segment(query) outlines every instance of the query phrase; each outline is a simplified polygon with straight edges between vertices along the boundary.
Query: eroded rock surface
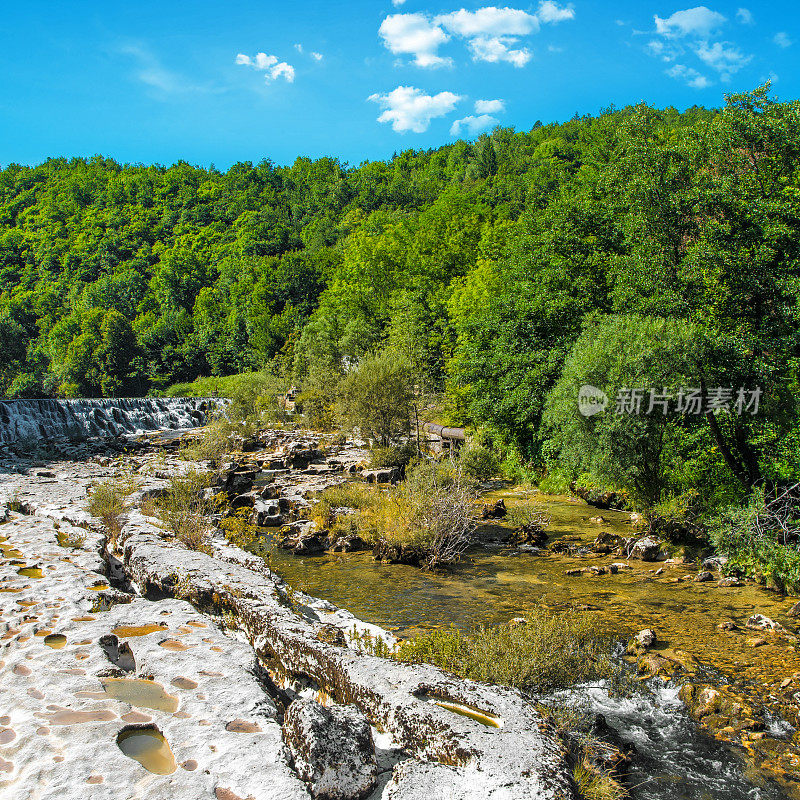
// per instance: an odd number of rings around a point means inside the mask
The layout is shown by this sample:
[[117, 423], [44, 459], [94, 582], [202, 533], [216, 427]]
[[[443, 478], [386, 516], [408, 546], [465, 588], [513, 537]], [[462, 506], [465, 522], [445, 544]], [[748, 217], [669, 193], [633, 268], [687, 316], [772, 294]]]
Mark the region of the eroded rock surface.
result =
[[[217, 539], [213, 555], [186, 549], [133, 507], [113, 549], [84, 508], [90, 483], [119, 474], [124, 463], [112, 455], [93, 460], [27, 464], [18, 459], [0, 484], [0, 505], [12, 501], [28, 513], [5, 512], [0, 570], [0, 668], [5, 673], [0, 693], [0, 783], [4, 799], [78, 797], [90, 786], [94, 797], [283, 800], [308, 797], [318, 763], [298, 776], [283, 739], [280, 709], [301, 698], [323, 701], [333, 719], [342, 719], [342, 706], [352, 705], [369, 720], [376, 751], [377, 782], [369, 798], [548, 800], [572, 797], [573, 790], [562, 744], [520, 692], [457, 679], [433, 667], [402, 664], [364, 654], [361, 639], [350, 640], [352, 629], [392, 641], [390, 635], [327, 603], [294, 593], [257, 558]], [[133, 502], [162, 490], [169, 475], [192, 465], [141, 454], [125, 458], [124, 466], [141, 484]], [[367, 752], [364, 725], [352, 723], [345, 730], [351, 752]], [[487, 727], [472, 717], [475, 710], [497, 722]], [[234, 633], [219, 627], [222, 619], [238, 628]], [[309, 481], [328, 479], [309, 473]]]

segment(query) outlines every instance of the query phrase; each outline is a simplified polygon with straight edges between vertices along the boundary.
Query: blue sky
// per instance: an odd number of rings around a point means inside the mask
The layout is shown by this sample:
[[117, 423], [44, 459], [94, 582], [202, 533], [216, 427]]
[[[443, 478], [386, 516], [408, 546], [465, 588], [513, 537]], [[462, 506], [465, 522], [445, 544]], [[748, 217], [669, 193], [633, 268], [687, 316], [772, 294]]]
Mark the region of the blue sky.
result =
[[0, 36], [0, 163], [39, 163], [48, 156], [107, 155], [122, 161], [170, 164], [180, 159], [223, 169], [236, 161], [269, 158], [282, 165], [301, 155], [331, 155], [353, 164], [409, 148], [434, 147], [460, 137], [473, 138], [496, 124], [528, 130], [536, 120], [555, 121], [643, 100], [657, 106], [721, 105], [725, 93], [750, 89], [771, 77], [776, 95], [785, 100], [800, 97], [800, 12], [793, 1], [714, 3], [704, 6], [662, 0], [499, 3], [429, 0], [255, 2], [251, 0], [116, 3], [27, 0], [5, 8]]

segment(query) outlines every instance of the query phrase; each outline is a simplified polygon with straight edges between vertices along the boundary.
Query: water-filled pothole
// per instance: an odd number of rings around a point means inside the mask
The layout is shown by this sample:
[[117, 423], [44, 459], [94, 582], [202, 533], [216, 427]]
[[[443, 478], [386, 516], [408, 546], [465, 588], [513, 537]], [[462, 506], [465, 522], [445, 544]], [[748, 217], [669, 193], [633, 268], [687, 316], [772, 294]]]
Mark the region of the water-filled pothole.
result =
[[153, 709], [173, 713], [178, 710], [179, 702], [178, 698], [167, 693], [162, 685], [156, 682], [144, 679], [110, 678], [102, 681], [105, 691], [109, 696], [133, 706]]
[[41, 579], [45, 577], [41, 569], [37, 567], [24, 567], [17, 571], [19, 575], [35, 579]]
[[470, 719], [492, 729], [500, 729], [503, 725], [503, 720], [495, 715], [458, 702], [426, 694], [418, 694], [417, 697], [451, 712]]
[[54, 649], [60, 649], [64, 648], [67, 642], [67, 637], [62, 634], [50, 634], [45, 636], [43, 640], [44, 644]]
[[158, 632], [162, 632], [168, 629], [168, 626], [160, 623], [155, 623], [144, 625], [124, 625], [113, 628], [111, 632], [122, 638], [129, 638], [143, 636]]
[[177, 766], [172, 752], [165, 738], [157, 728], [151, 726], [149, 727], [130, 728], [122, 731], [117, 735], [117, 745], [125, 755], [138, 762], [151, 773], [162, 775], [167, 775], [175, 772]]

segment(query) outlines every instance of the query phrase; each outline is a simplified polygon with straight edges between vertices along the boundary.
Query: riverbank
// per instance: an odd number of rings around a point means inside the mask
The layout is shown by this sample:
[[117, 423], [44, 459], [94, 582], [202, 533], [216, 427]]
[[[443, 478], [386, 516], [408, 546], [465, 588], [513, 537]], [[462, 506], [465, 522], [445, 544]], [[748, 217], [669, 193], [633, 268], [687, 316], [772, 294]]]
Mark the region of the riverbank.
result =
[[[535, 608], [579, 608], [624, 636], [649, 627], [658, 633], [655, 643], [630, 659], [635, 670], [672, 679], [670, 694], [650, 702], [653, 738], [659, 729], [692, 729], [676, 695], [681, 685], [690, 709], [710, 733], [744, 756], [753, 781], [775, 780], [794, 798], [800, 767], [791, 727], [797, 725], [796, 683], [800, 676], [790, 611], [793, 601], [750, 584], [718, 586], [716, 581], [697, 581], [699, 566], [681, 560], [645, 562], [590, 550], [600, 531], [631, 534], [631, 516], [622, 512], [598, 512], [575, 498], [535, 496], [552, 517], [548, 547], [535, 551], [493, 544], [470, 550], [465, 561], [445, 573], [376, 562], [369, 553], [327, 553], [297, 556], [277, 546], [279, 527], [262, 528], [248, 555], [215, 537], [213, 556], [177, 548], [151, 519], [130, 513], [115, 547], [84, 510], [90, 484], [122, 476], [136, 478], [140, 499], [166, 485], [170, 475], [193, 467], [175, 455], [173, 440], [165, 450], [103, 451], [48, 460], [10, 459], [3, 462], [2, 500], [13, 508], [0, 532], [5, 536], [1, 596], [5, 633], [4, 660], [13, 668], [30, 660], [44, 666], [52, 655], [45, 636], [66, 636], [63, 669], [87, 669], [79, 660], [90, 663], [81, 688], [62, 687], [58, 678], [48, 681], [48, 693], [17, 680], [9, 697], [31, 702], [28, 688], [45, 694], [43, 711], [23, 706], [7, 727], [14, 735], [0, 751], [11, 771], [1, 777], [27, 781], [43, 767], [38, 757], [23, 754], [37, 742], [33, 713], [47, 713], [47, 705], [79, 711], [109, 711], [111, 718], [86, 721], [87, 731], [113, 749], [115, 736], [129, 724], [155, 724], [172, 746], [172, 729], [188, 749], [172, 748], [176, 763], [201, 762], [225, 797], [264, 797], [228, 780], [221, 761], [191, 757], [204, 748], [180, 728], [165, 729], [167, 711], [147, 711], [101, 696], [103, 678], [123, 676], [96, 643], [116, 628], [156, 624], [153, 632], [126, 640], [137, 663], [134, 677], [150, 677], [174, 698], [173, 680], [183, 677], [194, 683], [216, 654], [241, 652], [235, 661], [261, 665], [255, 674], [210, 667], [228, 681], [265, 694], [277, 711], [258, 715], [256, 723], [284, 748], [283, 712], [287, 689], [322, 699], [342, 692], [342, 676], [362, 660], [341, 662], [340, 648], [354, 625], [375, 635], [380, 629], [359, 622], [358, 617], [405, 637], [432, 626], [506, 622]], [[293, 431], [274, 431], [268, 447], [235, 456], [221, 480], [241, 489], [256, 514], [274, 502], [282, 522], [303, 519], [315, 492], [334, 481], [347, 480], [363, 453], [355, 443]], [[459, 786], [462, 774], [437, 775], [438, 766], [406, 773], [412, 763], [443, 763], [425, 736], [422, 750], [416, 724], [452, 727], [451, 713], [432, 718], [426, 702], [422, 722], [402, 722], [361, 701], [377, 742], [378, 783], [371, 797], [413, 797], [413, 786]], [[79, 781], [73, 769], [83, 769], [78, 738], [75, 747], [56, 729], [53, 745], [72, 766], [44, 770], [45, 781]], [[386, 672], [386, 661], [373, 668], [358, 667], [356, 683], [338, 699], [358, 703], [362, 692], [375, 693], [374, 677]], [[511, 719], [488, 694], [470, 697], [450, 682], [446, 690], [463, 704]], [[224, 730], [236, 709], [187, 710], [179, 693], [180, 710]], [[690, 768], [711, 770], [715, 750], [690, 734], [682, 746], [698, 753]], [[482, 499], [513, 504], [531, 501], [530, 491], [505, 487]], [[183, 640], [192, 619], [214, 628], [205, 641]], [[787, 630], [751, 630], [746, 623], [756, 613], [770, 618]], [[720, 788], [711, 797], [728, 797], [738, 769], [728, 761]], [[636, 715], [618, 713], [621, 734], [635, 740]], [[286, 766], [289, 784], [297, 780], [291, 758], [276, 752], [272, 763]], [[127, 762], [113, 771], [135, 782], [141, 766]], [[84, 558], [80, 579], [60, 574], [65, 565]], [[200, 797], [207, 790], [188, 777], [179, 790]], [[313, 632], [337, 628], [336, 646]], [[182, 653], [178, 675], [162, 657]], [[149, 715], [154, 722], [126, 722], [125, 715]], [[157, 625], [162, 611], [175, 616], [176, 624]], [[459, 730], [456, 742], [476, 733], [474, 725]], [[26, 568], [42, 569], [43, 579], [18, 573]], [[506, 779], [523, 766], [505, 763]], [[161, 796], [149, 777], [148, 797]], [[376, 722], [391, 739], [376, 739]], [[77, 607], [62, 612], [67, 596]], [[436, 671], [423, 673], [429, 688]], [[667, 773], [648, 777], [663, 782]], [[193, 657], [202, 651], [203, 666]]]

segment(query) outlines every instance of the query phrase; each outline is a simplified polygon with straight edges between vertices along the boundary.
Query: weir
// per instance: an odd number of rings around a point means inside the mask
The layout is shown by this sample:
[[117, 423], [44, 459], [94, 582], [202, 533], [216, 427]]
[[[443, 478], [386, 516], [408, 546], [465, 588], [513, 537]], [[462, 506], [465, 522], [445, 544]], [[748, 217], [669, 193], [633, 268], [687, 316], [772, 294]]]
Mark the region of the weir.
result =
[[22, 444], [60, 438], [78, 440], [151, 431], [188, 429], [204, 425], [218, 401], [213, 398], [101, 398], [68, 400], [50, 399], [0, 400], [0, 444]]

